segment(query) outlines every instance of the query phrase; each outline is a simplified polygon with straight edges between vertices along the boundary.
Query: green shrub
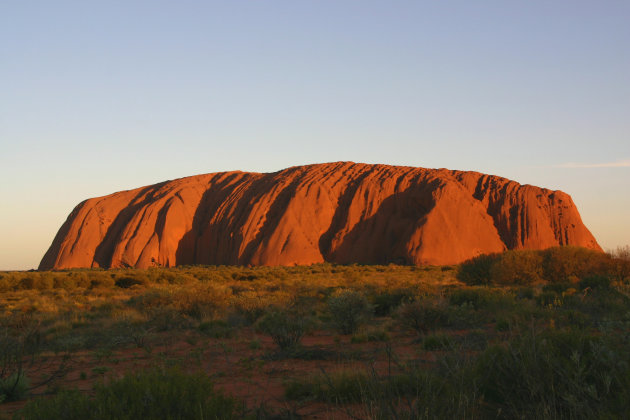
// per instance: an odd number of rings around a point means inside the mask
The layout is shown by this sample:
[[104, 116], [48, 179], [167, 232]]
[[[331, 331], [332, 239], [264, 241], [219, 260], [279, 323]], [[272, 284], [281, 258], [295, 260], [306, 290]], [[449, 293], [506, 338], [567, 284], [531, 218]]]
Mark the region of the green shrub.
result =
[[213, 338], [228, 338], [232, 336], [234, 332], [233, 328], [224, 320], [213, 320], [200, 323], [198, 329], [204, 334], [209, 336]]
[[619, 260], [630, 261], [630, 245], [626, 245], [624, 246], [619, 246], [614, 250], [613, 250], [609, 253], [611, 257]]
[[611, 274], [614, 276], [615, 280], [621, 282], [630, 281], [630, 244], [625, 246], [620, 246], [613, 250], [609, 254], [612, 259], [611, 263]]
[[111, 288], [115, 286], [115, 279], [106, 273], [92, 273], [90, 276], [90, 288]]
[[121, 288], [130, 288], [133, 286], [140, 285], [144, 285], [145, 283], [144, 279], [137, 278], [132, 276], [124, 276], [117, 278], [115, 281], [115, 286]]
[[246, 325], [250, 325], [255, 324], [257, 320], [265, 314], [269, 309], [273, 307], [273, 300], [256, 292], [239, 293], [232, 301], [232, 312], [240, 316]]
[[50, 399], [40, 398], [29, 401], [22, 410], [15, 415], [13, 419], [28, 420], [54, 420], [58, 419], [71, 420], [76, 420], [103, 419], [103, 415], [99, 417], [93, 410], [94, 403], [88, 397], [77, 390], [65, 390], [60, 392]]
[[504, 318], [498, 318], [496, 322], [495, 327], [496, 331], [502, 332], [507, 331], [510, 329], [510, 321]]
[[542, 265], [543, 259], [539, 252], [531, 250], [514, 250], [504, 252], [496, 262], [492, 266], [490, 270], [490, 276], [493, 283], [505, 285], [509, 284], [524, 285], [532, 284], [541, 281], [543, 272]]
[[415, 301], [403, 304], [397, 311], [396, 316], [400, 323], [405, 326], [414, 330], [420, 334], [423, 334], [429, 331], [433, 331], [447, 323], [448, 319], [448, 306], [444, 300], [439, 298], [423, 298]]
[[45, 290], [53, 288], [53, 279], [49, 273], [26, 273], [19, 282], [18, 288], [24, 290]]
[[611, 280], [609, 277], [602, 275], [594, 275], [586, 277], [579, 282], [579, 288], [583, 290], [589, 288], [592, 290], [609, 290], [611, 286]]
[[461, 343], [463, 349], [482, 350], [487, 348], [489, 338], [487, 332], [484, 330], [478, 329], [474, 329], [469, 331], [467, 335], [463, 339]]
[[127, 303], [140, 311], [148, 314], [151, 310], [167, 306], [173, 301], [172, 295], [169, 291], [164, 289], [154, 288], [136, 296], [130, 298]]
[[544, 285], [542, 289], [543, 292], [552, 292], [557, 294], [560, 295], [567, 290], [573, 287], [574, 286], [570, 283], [563, 283], [557, 282], [559, 283], [552, 283]]
[[336, 329], [342, 334], [351, 334], [357, 331], [360, 325], [370, 318], [373, 312], [372, 307], [365, 296], [357, 291], [349, 290], [344, 290], [330, 297], [327, 302], [331, 319]]
[[127, 374], [122, 378], [111, 382], [96, 386], [94, 398], [90, 398], [75, 391], [64, 391], [49, 399], [41, 398], [29, 402], [18, 415], [18, 418], [43, 420], [64, 419], [68, 420], [81, 419], [91, 420], [174, 419], [239, 419], [240, 406], [233, 398], [225, 396], [214, 389], [212, 381], [204, 374], [188, 374], [176, 369], [162, 370], [158, 369]]
[[613, 261], [614, 267], [612, 272], [616, 280], [620, 282], [630, 282], [630, 260], [617, 259]]
[[[599, 278], [595, 277], [583, 283], [586, 288], [580, 295], [566, 296], [563, 299], [563, 307], [570, 310], [576, 310], [588, 316], [591, 322], [598, 324], [602, 322], [608, 324], [614, 320], [621, 320], [626, 318], [629, 313], [628, 309], [630, 306], [630, 298], [613, 287], [606, 287], [607, 281], [602, 279], [603, 285], [598, 284]], [[628, 326], [621, 326], [619, 327], [624, 329]]]
[[388, 291], [377, 294], [373, 296], [372, 301], [374, 308], [374, 312], [376, 316], [387, 316], [395, 309], [401, 305], [405, 301], [411, 300], [413, 294], [411, 290], [395, 290], [393, 291]]
[[[361, 415], [348, 410], [352, 418], [366, 418], [382, 420], [391, 419], [457, 419], [479, 418], [475, 414], [476, 404], [475, 392], [464, 379], [461, 367], [452, 367], [445, 373], [410, 367], [403, 372], [380, 377], [374, 370], [366, 371], [348, 369], [330, 373], [324, 373], [290, 381], [285, 384], [285, 395], [288, 399], [299, 400], [315, 400], [338, 405], [361, 403], [365, 411], [360, 411]], [[346, 410], [348, 406], [341, 408]]]
[[[26, 373], [28, 367], [41, 367], [42, 363], [40, 357], [42, 336], [38, 323], [34, 321], [30, 315], [21, 314], [0, 318], [0, 401], [13, 401], [23, 399], [31, 387]], [[51, 362], [45, 367], [54, 371], [56, 364]], [[47, 379], [46, 373], [40, 372], [39, 379]]]
[[198, 286], [194, 286], [186, 288], [181, 288], [173, 293], [172, 300], [172, 306], [176, 308], [181, 312], [186, 315], [199, 320], [212, 317], [224, 315], [230, 299], [232, 295], [232, 289], [209, 283]]
[[451, 304], [459, 306], [466, 304], [470, 305], [475, 309], [480, 309], [486, 306], [490, 300], [490, 294], [486, 289], [474, 288], [459, 288], [452, 291], [449, 296], [449, 300]]
[[265, 314], [256, 324], [258, 330], [270, 336], [274, 342], [279, 346], [281, 350], [288, 350], [295, 349], [300, 343], [302, 338], [309, 330], [311, 326], [311, 321], [309, 317], [303, 316], [292, 311], [285, 310], [273, 309]]
[[498, 259], [500, 254], [485, 254], [473, 258], [460, 264], [457, 274], [457, 279], [469, 285], [483, 285], [491, 283], [491, 268]]
[[558, 302], [560, 298], [559, 297], [555, 292], [547, 291], [545, 291], [541, 293], [536, 297], [537, 304], [544, 307], [548, 306], [553, 305]]
[[433, 350], [439, 350], [451, 348], [453, 344], [453, 340], [448, 335], [439, 333], [433, 333], [435, 334], [426, 335], [423, 339], [422, 343], [422, 347], [426, 350], [432, 351]]
[[5, 401], [14, 401], [23, 399], [27, 395], [29, 388], [29, 381], [24, 372], [20, 370], [6, 377], [0, 377], [0, 402]]
[[363, 371], [351, 370], [342, 370], [334, 372], [318, 374], [309, 376], [303, 379], [295, 379], [285, 384], [285, 395], [288, 399], [295, 400], [315, 400], [338, 403], [358, 402], [363, 399], [370, 385], [371, 380], [370, 375]]
[[607, 274], [612, 268], [610, 257], [603, 253], [580, 247], [570, 246], [550, 248], [541, 252], [543, 256], [543, 276], [548, 282], [574, 283], [585, 277], [594, 275]]
[[190, 327], [192, 323], [190, 319], [186, 317], [176, 309], [169, 307], [156, 307], [146, 312], [150, 319], [149, 324], [151, 328], [154, 328], [158, 331], [168, 331], [178, 329], [182, 329]]
[[381, 341], [388, 341], [390, 337], [388, 333], [382, 329], [372, 328], [362, 332], [355, 333], [351, 338], [351, 342], [354, 343], [372, 342]]
[[592, 326], [591, 318], [584, 313], [576, 310], [566, 310], [563, 315], [565, 319], [566, 326], [570, 329], [574, 329], [583, 330]]
[[461, 305], [444, 305], [445, 317], [440, 322], [440, 326], [457, 329], [462, 329], [471, 328], [484, 322], [491, 322], [487, 319], [487, 314], [474, 308], [475, 307], [468, 303], [464, 303]]
[[88, 288], [91, 282], [89, 276], [89, 272], [82, 270], [78, 271], [70, 271], [67, 276], [72, 279], [76, 287], [84, 288]]

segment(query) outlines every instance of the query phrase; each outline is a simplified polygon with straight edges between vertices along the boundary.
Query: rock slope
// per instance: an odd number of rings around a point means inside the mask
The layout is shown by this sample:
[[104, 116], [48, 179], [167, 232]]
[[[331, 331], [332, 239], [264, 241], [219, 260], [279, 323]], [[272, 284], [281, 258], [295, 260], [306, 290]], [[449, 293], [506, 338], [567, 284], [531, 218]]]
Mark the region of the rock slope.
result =
[[338, 162], [294, 167], [273, 173], [224, 172], [188, 177], [84, 201], [72, 211], [40, 263], [40, 269], [56, 269], [80, 267], [144, 267], [189, 264], [288, 265], [326, 262], [343, 263], [369, 263], [454, 264], [483, 253], [499, 252], [508, 249], [540, 249], [560, 245], [573, 245], [602, 250], [584, 224], [570, 196], [562, 192], [522, 184], [499, 177], [474, 172]]

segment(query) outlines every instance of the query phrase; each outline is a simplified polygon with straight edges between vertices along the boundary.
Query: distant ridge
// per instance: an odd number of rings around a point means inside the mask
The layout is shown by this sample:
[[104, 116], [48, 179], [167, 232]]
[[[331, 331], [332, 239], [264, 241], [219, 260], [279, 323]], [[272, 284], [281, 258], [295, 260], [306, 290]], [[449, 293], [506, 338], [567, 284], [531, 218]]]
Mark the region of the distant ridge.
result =
[[570, 196], [563, 192], [525, 185], [496, 176], [464, 171], [336, 162], [294, 167], [272, 173], [225, 172], [187, 177], [84, 201], [72, 211], [40, 263], [39, 269], [56, 269], [82, 267], [128, 267], [172, 266], [185, 264], [292, 265], [324, 262], [385, 264], [390, 262], [410, 264], [454, 264], [483, 253], [499, 252], [508, 249], [540, 249], [561, 245], [574, 245], [602, 251], [594, 237], [585, 226]]

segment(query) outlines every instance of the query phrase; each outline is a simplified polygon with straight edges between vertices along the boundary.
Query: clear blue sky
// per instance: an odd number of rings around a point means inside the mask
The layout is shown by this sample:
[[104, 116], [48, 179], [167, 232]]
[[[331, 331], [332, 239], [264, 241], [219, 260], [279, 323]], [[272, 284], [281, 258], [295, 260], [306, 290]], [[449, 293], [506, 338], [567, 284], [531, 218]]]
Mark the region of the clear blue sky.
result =
[[341, 160], [473, 170], [505, 176], [515, 180], [571, 193], [585, 222], [605, 249], [630, 243], [630, 4], [627, 0], [417, 1], [313, 0], [259, 1], [41, 1], [3, 0], [0, 7], [0, 269], [35, 268], [70, 210], [83, 199], [184, 176], [227, 170], [274, 171], [293, 165]]

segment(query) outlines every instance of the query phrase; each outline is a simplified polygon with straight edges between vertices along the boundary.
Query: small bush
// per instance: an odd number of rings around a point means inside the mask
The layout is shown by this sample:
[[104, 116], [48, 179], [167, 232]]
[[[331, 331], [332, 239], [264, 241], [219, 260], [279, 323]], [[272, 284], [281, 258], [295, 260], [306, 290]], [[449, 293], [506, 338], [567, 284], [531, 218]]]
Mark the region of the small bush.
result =
[[272, 308], [275, 302], [270, 297], [260, 293], [251, 291], [240, 293], [234, 297], [232, 304], [233, 310], [242, 317], [246, 324], [252, 325], [271, 308]]
[[142, 280], [134, 277], [128, 276], [122, 276], [124, 277], [120, 277], [115, 280], [115, 286], [117, 287], [126, 289], [136, 285], [143, 285], [144, 283]]
[[151, 289], [139, 295], [131, 297], [128, 301], [129, 305], [143, 312], [150, 312], [151, 310], [167, 306], [173, 301], [172, 295], [168, 290], [155, 288], [156, 289]]
[[26, 420], [53, 420], [57, 419], [72, 420], [83, 420], [104, 418], [98, 416], [93, 410], [93, 403], [88, 397], [77, 390], [63, 390], [53, 397], [48, 399], [42, 398], [35, 399], [27, 403], [23, 409], [14, 416], [15, 419]]
[[531, 287], [521, 287], [515, 290], [516, 296], [519, 299], [534, 299], [535, 295], [535, 290]]
[[598, 290], [602, 291], [605, 290], [609, 290], [611, 286], [611, 280], [609, 277], [601, 275], [597, 275], [593, 276], [589, 276], [583, 279], [579, 283], [579, 288], [583, 290], [589, 288], [593, 290]]
[[426, 350], [430, 350], [428, 351], [447, 349], [452, 347], [453, 343], [452, 338], [445, 334], [431, 334], [424, 337], [422, 343], [422, 347]]
[[561, 247], [556, 247], [541, 251], [543, 258], [543, 276], [548, 282], [574, 283], [585, 277], [602, 274], [607, 274], [611, 267], [611, 261], [610, 257], [603, 253], [579, 247], [571, 246], [565, 246]]
[[571, 329], [583, 330], [590, 327], [592, 323], [590, 317], [584, 313], [576, 310], [567, 310], [564, 314], [566, 326]]
[[493, 265], [499, 258], [499, 254], [484, 254], [471, 259], [461, 264], [457, 272], [457, 278], [464, 283], [471, 285], [482, 285], [489, 284], [491, 280], [491, 269]]
[[357, 331], [360, 325], [366, 321], [373, 314], [372, 307], [364, 295], [356, 291], [346, 290], [332, 296], [328, 300], [328, 310], [331, 316], [332, 321], [336, 329], [342, 334], [351, 334]]
[[619, 246], [614, 250], [609, 253], [611, 257], [617, 259], [621, 260], [630, 261], [630, 245], [626, 245], [624, 246]]
[[0, 277], [0, 292], [6, 292], [10, 290], [11, 290], [11, 285], [8, 279], [3, 277]]
[[473, 391], [460, 385], [461, 377], [454, 378], [459, 372], [444, 375], [411, 367], [404, 372], [380, 377], [373, 371], [344, 370], [316, 375], [301, 379], [295, 379], [285, 384], [285, 395], [288, 399], [299, 400], [315, 400], [339, 405], [361, 402], [366, 410], [362, 416], [351, 415], [352, 418], [391, 419], [446, 419], [479, 418], [473, 415], [475, 398]]
[[421, 334], [432, 331], [445, 324], [448, 320], [448, 306], [444, 300], [438, 298], [432, 299], [428, 298], [425, 298], [404, 304], [400, 307], [396, 314], [397, 319], [405, 326], [410, 328]]
[[530, 250], [514, 250], [504, 252], [495, 264], [493, 264], [490, 270], [492, 282], [496, 284], [508, 285], [506, 284], [528, 285], [542, 281], [543, 273], [542, 265], [543, 259], [539, 252]]
[[570, 283], [549, 283], [551, 284], [544, 285], [542, 289], [544, 293], [545, 292], [552, 292], [560, 295], [567, 290], [573, 287], [574, 286]]
[[200, 323], [198, 327], [199, 331], [208, 336], [214, 338], [228, 338], [232, 336], [234, 332], [233, 328], [225, 321], [221, 320], [213, 320]]
[[151, 328], [154, 328], [158, 331], [167, 331], [187, 328], [191, 326], [191, 320], [187, 318], [177, 310], [169, 307], [157, 307], [150, 310], [147, 315], [149, 316], [150, 320], [149, 324]]
[[111, 288], [115, 286], [115, 279], [105, 273], [93, 273], [90, 277], [90, 288]]
[[463, 349], [483, 350], [483, 349], [487, 348], [488, 342], [488, 335], [486, 331], [479, 329], [475, 329], [470, 331], [463, 339], [461, 343]]
[[388, 341], [390, 337], [388, 333], [382, 329], [377, 329], [373, 328], [363, 332], [355, 333], [351, 338], [351, 342], [354, 343], [372, 342], [381, 341]]
[[0, 402], [5, 401], [15, 401], [23, 399], [27, 395], [29, 387], [29, 382], [23, 371], [19, 371], [7, 377], [0, 377]]
[[374, 307], [374, 312], [376, 316], [387, 316], [402, 303], [411, 299], [413, 295], [410, 290], [395, 290], [393, 291], [383, 292], [375, 295], [372, 299], [372, 303]]
[[441, 326], [458, 329], [464, 329], [471, 328], [483, 322], [489, 322], [488, 317], [493, 315], [490, 313], [485, 313], [475, 309], [470, 303], [465, 303], [461, 305], [445, 305], [445, 319], [441, 321]]
[[510, 329], [510, 321], [504, 318], [500, 318], [496, 320], [496, 322], [495, 327], [496, 331], [502, 332], [507, 331]]
[[466, 288], [462, 288], [460, 289], [456, 289], [452, 291], [449, 297], [449, 300], [451, 304], [459, 306], [466, 304], [470, 305], [477, 310], [482, 308], [486, 306], [490, 299], [489, 297], [489, 293], [487, 290], [479, 288], [474, 288], [470, 289]]
[[232, 294], [232, 289], [216, 285], [212, 283], [208, 283], [199, 286], [187, 288], [183, 288], [173, 293], [172, 300], [172, 305], [179, 311], [186, 315], [199, 320], [224, 314]]
[[303, 379], [296, 379], [288, 382], [285, 386], [285, 395], [288, 399], [295, 400], [315, 400], [338, 403], [357, 402], [361, 401], [367, 391], [371, 378], [366, 372], [353, 370], [341, 370], [335, 372], [312, 375]]
[[545, 307], [547, 306], [554, 305], [554, 303], [558, 302], [559, 298], [559, 296], [554, 292], [549, 291], [545, 291], [545, 292], [540, 293], [536, 298], [537, 303], [541, 306]]
[[266, 314], [257, 322], [257, 329], [266, 334], [271, 336], [272, 340], [279, 346], [281, 350], [288, 350], [295, 349], [299, 344], [303, 336], [307, 333], [311, 326], [311, 322], [309, 318], [286, 310], [273, 309]]
[[614, 276], [616, 280], [622, 282], [630, 280], [630, 245], [616, 247], [616, 250], [609, 252], [612, 259], [611, 264], [612, 268], [611, 272]]
[[19, 285], [19, 289], [26, 290], [45, 290], [53, 288], [53, 280], [51, 276], [47, 273], [43, 275], [39, 273], [29, 273], [20, 280]]

